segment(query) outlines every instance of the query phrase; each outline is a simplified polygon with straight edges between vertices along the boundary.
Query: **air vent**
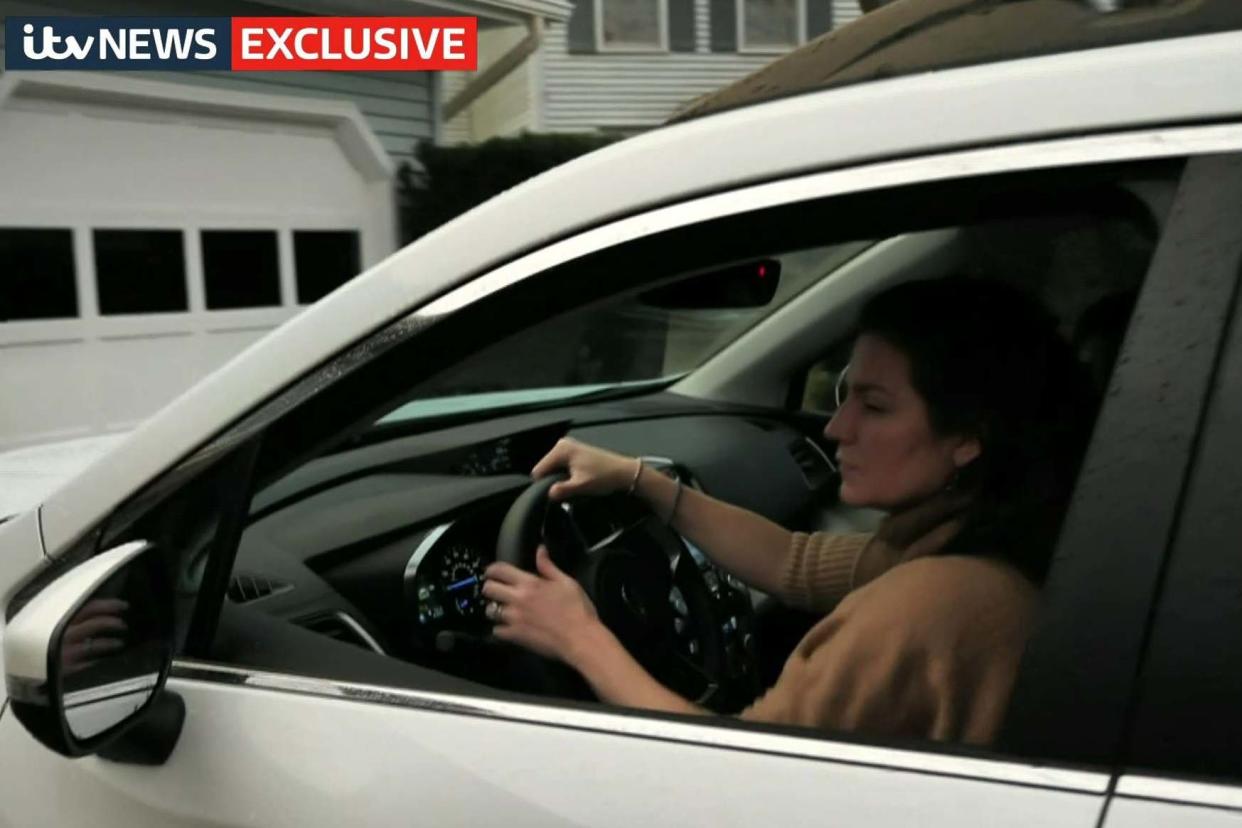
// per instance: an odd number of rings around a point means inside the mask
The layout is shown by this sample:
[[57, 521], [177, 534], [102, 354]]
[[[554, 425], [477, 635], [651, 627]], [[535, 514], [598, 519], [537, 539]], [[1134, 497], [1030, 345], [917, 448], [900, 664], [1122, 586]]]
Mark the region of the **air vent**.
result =
[[809, 487], [814, 490], [818, 490], [836, 477], [836, 468], [827, 455], [816, 443], [806, 436], [800, 436], [789, 444], [789, 450], [792, 457], [799, 467]]
[[344, 612], [334, 611], [299, 619], [295, 622], [306, 629], [342, 642], [383, 654], [384, 650], [372, 636], [355, 620]]
[[263, 575], [254, 575], [243, 573], [234, 573], [230, 581], [227, 593], [229, 600], [237, 604], [245, 604], [265, 597], [292, 589], [292, 585]]

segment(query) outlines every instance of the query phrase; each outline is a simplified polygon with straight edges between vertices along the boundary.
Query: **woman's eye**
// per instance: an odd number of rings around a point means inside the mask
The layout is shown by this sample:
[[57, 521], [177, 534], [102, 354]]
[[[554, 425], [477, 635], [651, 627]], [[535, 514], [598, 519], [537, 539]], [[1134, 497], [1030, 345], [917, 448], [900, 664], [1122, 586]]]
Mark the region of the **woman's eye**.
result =
[[885, 407], [875, 403], [867, 402], [863, 402], [863, 407], [865, 411], [873, 413], [885, 413], [887, 409]]

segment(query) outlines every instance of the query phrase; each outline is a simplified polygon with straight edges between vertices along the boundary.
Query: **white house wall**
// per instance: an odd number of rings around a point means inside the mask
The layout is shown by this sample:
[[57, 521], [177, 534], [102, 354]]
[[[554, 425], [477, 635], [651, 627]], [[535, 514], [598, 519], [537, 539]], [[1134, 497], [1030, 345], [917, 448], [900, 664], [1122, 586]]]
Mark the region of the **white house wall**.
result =
[[[321, 72], [215, 72], [177, 73], [143, 72], [125, 74], [146, 79], [261, 93], [349, 101], [357, 106], [389, 155], [397, 162], [411, 159], [414, 142], [433, 137], [431, 83], [432, 73], [408, 72], [343, 73]], [[0, 0], [0, 16], [21, 15], [112, 15], [286, 16], [292, 13], [287, 10], [258, 4], [215, 0], [150, 0], [139, 7], [126, 0], [47, 0], [37, 3], [24, 0]], [[0, 66], [3, 58], [4, 32], [0, 28]]]
[[[688, 101], [735, 81], [771, 62], [775, 55], [710, 51], [709, 0], [695, 0], [695, 51], [648, 54], [569, 53], [566, 23], [548, 25], [543, 55], [543, 110], [542, 129], [549, 131], [577, 131], [599, 129], [638, 130], [659, 125]], [[833, 0], [834, 25], [843, 25], [861, 14], [857, 0]]]

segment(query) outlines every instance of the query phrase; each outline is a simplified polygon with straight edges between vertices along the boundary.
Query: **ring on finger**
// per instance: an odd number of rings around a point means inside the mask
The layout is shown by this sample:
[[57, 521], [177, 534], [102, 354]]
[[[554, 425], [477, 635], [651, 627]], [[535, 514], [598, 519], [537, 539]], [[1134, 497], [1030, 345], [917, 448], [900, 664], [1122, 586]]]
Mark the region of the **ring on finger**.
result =
[[485, 614], [490, 621], [501, 622], [504, 606], [498, 602], [493, 600], [488, 603], [485, 610]]

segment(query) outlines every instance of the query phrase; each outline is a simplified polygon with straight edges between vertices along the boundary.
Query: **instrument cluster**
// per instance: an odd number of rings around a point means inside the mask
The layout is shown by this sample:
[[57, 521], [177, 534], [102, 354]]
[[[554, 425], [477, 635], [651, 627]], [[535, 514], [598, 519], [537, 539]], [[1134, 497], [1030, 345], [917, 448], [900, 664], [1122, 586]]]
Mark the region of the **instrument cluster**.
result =
[[414, 627], [416, 640], [427, 646], [433, 646], [437, 634], [444, 630], [480, 634], [486, 633], [489, 626], [483, 612], [485, 601], [482, 595], [483, 569], [494, 560], [491, 544], [483, 542], [456, 524], [444, 524], [428, 532], [417, 545], [405, 570], [405, 592], [415, 622]]

